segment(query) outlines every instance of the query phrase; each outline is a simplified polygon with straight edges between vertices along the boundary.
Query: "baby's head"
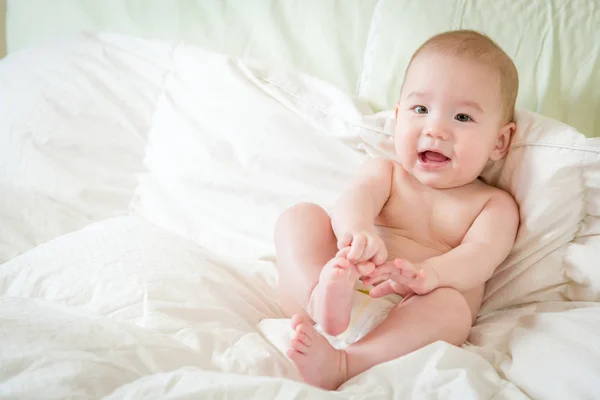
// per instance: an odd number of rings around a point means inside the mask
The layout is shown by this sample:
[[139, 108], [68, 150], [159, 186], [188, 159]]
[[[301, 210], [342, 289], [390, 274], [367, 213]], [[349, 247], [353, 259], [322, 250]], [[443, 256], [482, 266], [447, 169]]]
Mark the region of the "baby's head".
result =
[[395, 134], [396, 152], [404, 168], [422, 183], [435, 188], [447, 188], [461, 186], [476, 180], [489, 160], [497, 161], [506, 155], [515, 129], [514, 112], [518, 88], [518, 73], [510, 57], [488, 37], [473, 31], [451, 31], [431, 37], [414, 54], [407, 69], [397, 105]]

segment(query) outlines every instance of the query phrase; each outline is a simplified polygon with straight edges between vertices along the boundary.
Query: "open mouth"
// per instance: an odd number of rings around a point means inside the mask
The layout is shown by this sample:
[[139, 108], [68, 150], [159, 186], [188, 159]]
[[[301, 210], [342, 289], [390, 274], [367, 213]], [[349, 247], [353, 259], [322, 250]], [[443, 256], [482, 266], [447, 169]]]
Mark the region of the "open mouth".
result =
[[448, 163], [451, 159], [438, 152], [432, 151], [423, 151], [418, 154], [418, 158], [420, 162], [423, 166], [434, 168], [443, 166]]

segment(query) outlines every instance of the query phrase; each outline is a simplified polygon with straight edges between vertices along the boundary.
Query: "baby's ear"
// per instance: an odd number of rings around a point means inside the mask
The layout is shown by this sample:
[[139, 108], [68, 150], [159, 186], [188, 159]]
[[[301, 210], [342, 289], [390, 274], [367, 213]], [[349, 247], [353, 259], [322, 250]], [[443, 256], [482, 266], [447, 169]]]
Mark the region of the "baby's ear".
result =
[[516, 129], [516, 124], [513, 122], [509, 122], [500, 129], [495, 146], [490, 156], [490, 160], [497, 161], [503, 158], [508, 152], [511, 141]]
[[398, 116], [399, 106], [400, 105], [396, 104], [394, 112], [394, 123], [393, 121], [394, 132], [395, 134], [396, 129], [398, 126]]

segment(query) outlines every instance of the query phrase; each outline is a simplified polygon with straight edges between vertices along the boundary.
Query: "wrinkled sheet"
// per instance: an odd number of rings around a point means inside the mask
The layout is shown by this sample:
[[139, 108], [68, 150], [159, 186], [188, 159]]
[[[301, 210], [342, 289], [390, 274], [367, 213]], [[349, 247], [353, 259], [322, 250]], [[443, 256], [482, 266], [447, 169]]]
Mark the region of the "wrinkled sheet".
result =
[[240, 399], [257, 398], [365, 399], [434, 397], [464, 399], [494, 398], [517, 399], [526, 398], [515, 386], [503, 379], [485, 359], [471, 352], [439, 342], [403, 358], [377, 367], [345, 384], [338, 393], [322, 391], [301, 383], [292, 365], [278, 349], [292, 334], [287, 321], [278, 308], [274, 290], [276, 279], [272, 263], [218, 257], [192, 242], [136, 217], [120, 217], [93, 224], [80, 231], [60, 237], [2, 265], [0, 275], [0, 398], [38, 398], [53, 399], [82, 396], [120, 398], [163, 398], [204, 397]]

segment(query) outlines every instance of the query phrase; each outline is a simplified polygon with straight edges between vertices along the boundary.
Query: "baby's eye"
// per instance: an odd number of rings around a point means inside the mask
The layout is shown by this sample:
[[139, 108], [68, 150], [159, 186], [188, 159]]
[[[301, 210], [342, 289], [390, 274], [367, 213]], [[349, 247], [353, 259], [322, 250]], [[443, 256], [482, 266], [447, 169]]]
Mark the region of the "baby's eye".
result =
[[460, 122], [470, 122], [474, 120], [469, 116], [465, 114], [460, 113], [455, 116], [455, 119]]
[[416, 105], [418, 106], [413, 107], [413, 111], [414, 111], [418, 114], [427, 114], [428, 112], [427, 108], [426, 107], [421, 105]]

